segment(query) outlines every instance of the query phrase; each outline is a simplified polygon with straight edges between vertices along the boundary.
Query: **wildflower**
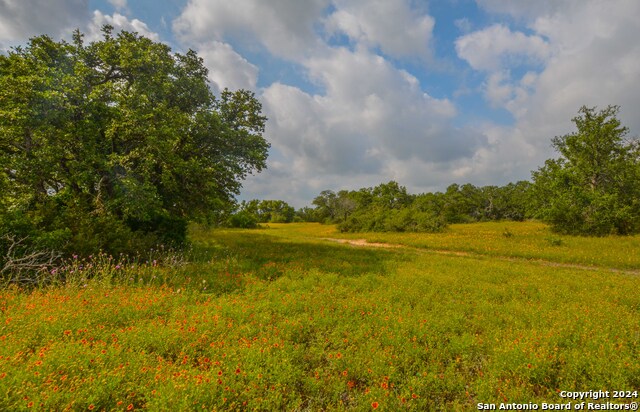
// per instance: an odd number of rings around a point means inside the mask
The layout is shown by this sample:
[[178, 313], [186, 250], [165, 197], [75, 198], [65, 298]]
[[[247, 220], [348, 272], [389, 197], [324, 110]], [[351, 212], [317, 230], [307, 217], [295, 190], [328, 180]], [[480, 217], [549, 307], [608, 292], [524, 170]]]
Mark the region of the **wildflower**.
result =
[[379, 407], [379, 403], [377, 402], [372, 402], [371, 406], [373, 409], [377, 409]]
[[133, 404], [129, 404], [127, 407], [128, 412], [129, 411], [134, 409], [134, 408]]
[[96, 407], [92, 404], [90, 404], [88, 408], [90, 410], [92, 410]]

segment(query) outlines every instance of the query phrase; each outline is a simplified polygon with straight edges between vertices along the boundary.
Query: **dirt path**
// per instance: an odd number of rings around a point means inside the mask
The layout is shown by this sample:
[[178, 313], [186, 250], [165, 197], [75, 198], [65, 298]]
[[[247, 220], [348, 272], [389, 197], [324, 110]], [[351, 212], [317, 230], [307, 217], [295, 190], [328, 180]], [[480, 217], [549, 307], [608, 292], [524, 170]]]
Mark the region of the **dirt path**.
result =
[[327, 238], [319, 238], [322, 240], [352, 245], [358, 247], [372, 247], [379, 248], [396, 249], [400, 248], [413, 251], [420, 253], [430, 253], [451, 256], [466, 257], [480, 259], [493, 259], [511, 262], [528, 262], [550, 267], [569, 268], [582, 270], [595, 271], [602, 270], [617, 273], [635, 275], [640, 275], [640, 270], [628, 270], [615, 268], [556, 262], [542, 259], [528, 258], [523, 258], [504, 256], [497, 256], [479, 253], [447, 250], [420, 248], [397, 244], [381, 243], [369, 242], [365, 239], [349, 239]]
[[348, 244], [355, 246], [366, 247], [391, 248], [407, 248], [406, 246], [395, 244], [381, 243], [369, 242], [365, 239], [347, 239], [325, 238], [321, 238], [321, 240], [325, 240], [339, 243]]

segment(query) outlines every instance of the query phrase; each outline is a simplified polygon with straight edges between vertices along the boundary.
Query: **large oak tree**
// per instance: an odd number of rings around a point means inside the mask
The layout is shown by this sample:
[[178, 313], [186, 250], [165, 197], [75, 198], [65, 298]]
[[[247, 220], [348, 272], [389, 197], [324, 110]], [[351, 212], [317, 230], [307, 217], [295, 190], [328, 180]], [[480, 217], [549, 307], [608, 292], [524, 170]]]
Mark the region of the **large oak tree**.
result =
[[224, 92], [216, 98], [209, 87], [206, 68], [195, 52], [173, 53], [168, 46], [130, 32], [113, 33], [111, 27], [105, 26], [102, 40], [87, 43], [80, 32], [75, 32], [71, 43], [40, 36], [0, 57], [0, 229], [58, 245], [68, 242], [68, 247], [88, 251], [100, 248], [125, 250], [134, 246], [135, 240], [150, 239], [160, 241], [185, 239], [186, 220], [204, 218], [227, 207], [238, 192], [245, 177], [266, 167], [268, 144], [263, 137], [266, 118], [261, 115], [261, 105], [250, 91]]
[[560, 154], [560, 158], [547, 160], [544, 166], [533, 173], [535, 197], [540, 216], [549, 222], [555, 230], [563, 233], [589, 235], [628, 234], [640, 232], [640, 146], [637, 139], [628, 139], [628, 131], [616, 117], [619, 111], [619, 106], [610, 106], [599, 111], [594, 108], [582, 107], [579, 111], [579, 115], [572, 119], [577, 128], [576, 132], [554, 138], [553, 146]]

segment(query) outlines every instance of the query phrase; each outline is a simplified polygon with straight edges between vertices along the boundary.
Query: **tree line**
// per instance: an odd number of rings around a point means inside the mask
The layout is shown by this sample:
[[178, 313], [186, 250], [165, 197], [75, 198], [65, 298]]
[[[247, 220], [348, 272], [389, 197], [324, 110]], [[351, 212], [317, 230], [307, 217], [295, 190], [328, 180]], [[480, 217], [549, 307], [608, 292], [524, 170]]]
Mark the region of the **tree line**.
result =
[[522, 220], [532, 217], [528, 208], [531, 189], [531, 183], [523, 181], [500, 187], [496, 186], [477, 187], [471, 184], [452, 184], [443, 192], [416, 194], [409, 194], [406, 188], [393, 181], [373, 187], [339, 191], [325, 190], [313, 199], [312, 205], [297, 210], [283, 201], [263, 201], [255, 200], [240, 203], [238, 210], [229, 217], [225, 224], [234, 227], [255, 227], [260, 223], [316, 222], [328, 224], [337, 224], [340, 230], [353, 232], [362, 231], [382, 231], [433, 232], [443, 230], [449, 223], [465, 223], [496, 220]]

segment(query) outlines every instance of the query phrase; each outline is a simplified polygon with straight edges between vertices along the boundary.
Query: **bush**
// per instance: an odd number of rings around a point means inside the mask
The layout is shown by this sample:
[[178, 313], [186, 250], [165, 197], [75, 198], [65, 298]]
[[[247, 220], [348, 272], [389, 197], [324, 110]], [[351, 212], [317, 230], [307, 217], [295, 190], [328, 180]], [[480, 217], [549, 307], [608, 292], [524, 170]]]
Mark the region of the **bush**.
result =
[[358, 232], [362, 231], [379, 232], [439, 232], [446, 228], [446, 223], [444, 219], [432, 212], [423, 212], [410, 208], [383, 210], [385, 209], [372, 210], [366, 210], [355, 213], [337, 227], [343, 232]]
[[258, 226], [258, 222], [256, 217], [252, 214], [246, 211], [239, 211], [231, 216], [228, 220], [227, 223], [228, 226], [234, 228], [246, 228], [244, 229], [257, 228]]

